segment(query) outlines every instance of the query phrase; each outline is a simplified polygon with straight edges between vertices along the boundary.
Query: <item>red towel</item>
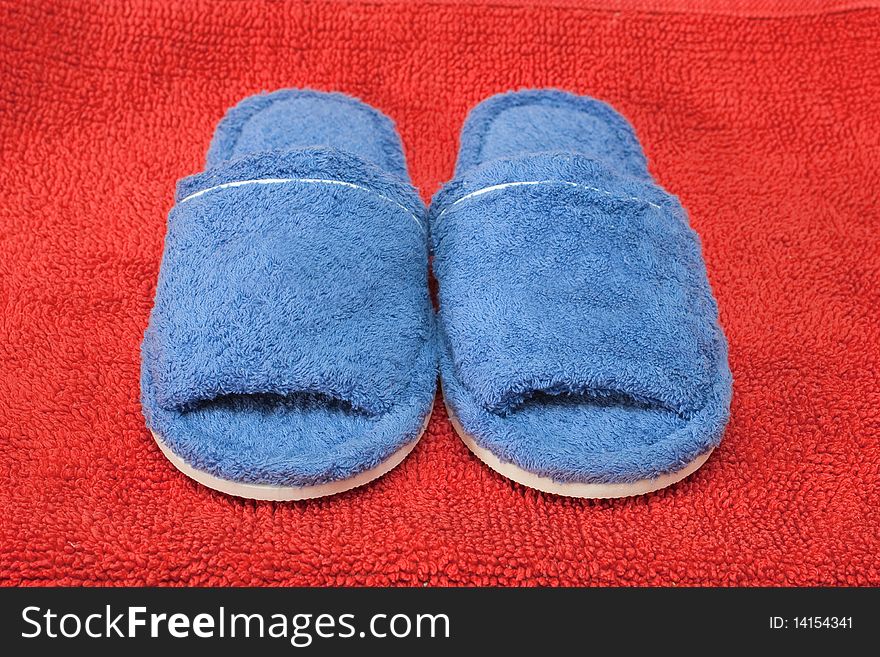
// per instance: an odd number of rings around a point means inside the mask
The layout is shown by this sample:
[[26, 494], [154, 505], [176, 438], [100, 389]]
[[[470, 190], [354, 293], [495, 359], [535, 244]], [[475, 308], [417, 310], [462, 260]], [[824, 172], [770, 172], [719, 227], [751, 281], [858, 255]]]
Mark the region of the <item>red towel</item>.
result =
[[[295, 2], [139, 1], [123, 4], [94, 1], [0, 2], [0, 583], [15, 584], [407, 584], [623, 584], [880, 585], [880, 103], [880, 12], [861, 3], [747, 2], [728, 12], [720, 0], [703, 4], [671, 0], [614, 2], [615, 11], [580, 7], [574, 2]], [[175, 179], [200, 169], [213, 129], [227, 107], [255, 91], [302, 86], [351, 92], [395, 118], [403, 136], [414, 181], [427, 199], [452, 172], [459, 128], [468, 109], [489, 94], [514, 88], [553, 86], [606, 99], [633, 121], [659, 182], [682, 198], [700, 235], [729, 344], [735, 387], [731, 424], [722, 446], [695, 476], [660, 493], [628, 500], [589, 502], [552, 497], [512, 484], [481, 465], [456, 438], [439, 403], [425, 438], [403, 466], [365, 488], [324, 500], [286, 504], [245, 502], [210, 491], [183, 477], [161, 454], [144, 426], [139, 404], [139, 346], [149, 313]]]

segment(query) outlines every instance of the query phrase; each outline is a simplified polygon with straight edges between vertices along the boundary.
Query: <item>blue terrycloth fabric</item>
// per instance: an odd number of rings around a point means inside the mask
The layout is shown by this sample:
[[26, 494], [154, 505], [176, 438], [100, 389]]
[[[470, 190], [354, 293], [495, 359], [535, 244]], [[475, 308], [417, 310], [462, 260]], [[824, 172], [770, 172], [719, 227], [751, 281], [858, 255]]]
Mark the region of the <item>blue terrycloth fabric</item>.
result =
[[179, 181], [175, 208], [171, 210], [154, 306], [142, 348], [142, 403], [147, 423], [171, 449], [194, 467], [234, 481], [303, 487], [348, 478], [375, 466], [418, 436], [432, 405], [436, 381], [433, 317], [427, 286], [427, 239], [423, 204], [407, 178], [400, 141], [390, 121], [363, 103], [339, 94], [286, 90], [243, 100], [220, 124], [209, 151], [207, 171]]
[[464, 127], [455, 179], [436, 194], [429, 212], [440, 301], [440, 358], [444, 397], [464, 428], [482, 447], [526, 470], [561, 482], [601, 483], [630, 482], [677, 470], [718, 444], [728, 418], [732, 384], [725, 341], [707, 279], [699, 242], [678, 200], [653, 182], [631, 126], [605, 103], [556, 91], [527, 91], [494, 96], [473, 109]]

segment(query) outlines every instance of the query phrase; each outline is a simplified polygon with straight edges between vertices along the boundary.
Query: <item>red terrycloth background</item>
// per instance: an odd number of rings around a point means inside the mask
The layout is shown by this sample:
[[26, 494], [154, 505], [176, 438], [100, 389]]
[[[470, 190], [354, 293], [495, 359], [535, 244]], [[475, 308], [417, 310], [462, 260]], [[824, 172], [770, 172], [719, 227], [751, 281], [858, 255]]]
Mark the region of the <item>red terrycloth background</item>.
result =
[[[3, 584], [376, 585], [698, 585], [880, 585], [880, 118], [880, 10], [835, 4], [754, 2], [727, 12], [719, 0], [694, 11], [694, 2], [616, 2], [612, 11], [570, 2], [314, 2], [104, 1], [19, 3], [0, 0], [0, 545], [0, 580]], [[682, 198], [700, 235], [728, 340], [735, 385], [732, 419], [724, 443], [697, 474], [677, 486], [649, 496], [617, 501], [579, 501], [544, 495], [509, 482], [481, 465], [456, 438], [439, 403], [424, 439], [402, 466], [368, 487], [320, 501], [283, 504], [246, 502], [210, 491], [183, 477], [163, 458], [144, 426], [139, 404], [139, 346], [149, 313], [175, 179], [199, 170], [215, 124], [231, 104], [256, 91], [299, 86], [343, 90], [372, 103], [397, 120], [414, 180], [426, 199], [452, 174], [459, 128], [469, 108], [489, 94], [513, 88], [553, 86], [596, 96], [616, 105], [636, 126], [658, 180]]]

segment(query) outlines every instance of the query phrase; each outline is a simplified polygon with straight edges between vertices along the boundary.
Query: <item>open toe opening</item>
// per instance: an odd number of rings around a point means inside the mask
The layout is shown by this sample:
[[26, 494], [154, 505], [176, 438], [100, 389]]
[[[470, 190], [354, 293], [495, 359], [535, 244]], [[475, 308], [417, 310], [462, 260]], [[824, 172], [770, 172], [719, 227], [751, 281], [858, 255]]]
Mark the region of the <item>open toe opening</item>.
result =
[[675, 411], [658, 404], [634, 399], [625, 395], [567, 394], [555, 395], [540, 393], [528, 399], [507, 416], [507, 420], [516, 426], [521, 440], [511, 445], [523, 462], [538, 462], [546, 460], [546, 454], [555, 451], [568, 456], [571, 468], [576, 469], [583, 456], [597, 454], [639, 452], [685, 427], [688, 421]]
[[[142, 370], [142, 389], [148, 422], [165, 454], [181, 460], [177, 467], [211, 487], [230, 492], [229, 484], [252, 484], [265, 487], [315, 489], [315, 496], [346, 490], [346, 481], [360, 486], [398, 463], [419, 439], [425, 428], [433, 401], [435, 377], [432, 346], [427, 343], [414, 366], [415, 375], [397, 403], [383, 412], [369, 412], [343, 400], [322, 393], [261, 394], [227, 394], [174, 409], [159, 406], [155, 401], [151, 373], [147, 367]], [[299, 496], [277, 497], [264, 491], [248, 490], [232, 493], [259, 499], [299, 499]]]
[[702, 412], [690, 418], [662, 405], [619, 395], [536, 393], [506, 414], [493, 413], [479, 406], [457, 382], [444, 378], [444, 392], [454, 425], [469, 448], [492, 468], [521, 483], [548, 492], [579, 497], [614, 497], [639, 494], [673, 483], [699, 467], [711, 451], [723, 426], [724, 418]]
[[297, 485], [313, 484], [341, 477], [352, 459], [369, 466], [371, 460], [359, 447], [364, 447], [365, 439], [380, 421], [342, 402], [319, 395], [300, 395], [286, 396], [259, 394], [255, 395], [231, 395], [200, 403], [180, 414], [179, 420], [182, 430], [176, 447], [183, 457], [193, 461], [214, 462], [214, 469], [220, 475], [231, 479], [264, 483], [289, 484], [287, 477], [293, 469], [299, 473]]
[[453, 423], [469, 448], [494, 469], [521, 483], [549, 492], [580, 497], [612, 497], [638, 494], [668, 485], [692, 472], [703, 463], [718, 441], [726, 423], [727, 407], [723, 400], [728, 395], [729, 378], [723, 377], [708, 394], [706, 407], [686, 414], [662, 403], [618, 393], [589, 391], [576, 393], [534, 392], [505, 412], [487, 410], [451, 373], [446, 352], [441, 357], [444, 367], [443, 391]]

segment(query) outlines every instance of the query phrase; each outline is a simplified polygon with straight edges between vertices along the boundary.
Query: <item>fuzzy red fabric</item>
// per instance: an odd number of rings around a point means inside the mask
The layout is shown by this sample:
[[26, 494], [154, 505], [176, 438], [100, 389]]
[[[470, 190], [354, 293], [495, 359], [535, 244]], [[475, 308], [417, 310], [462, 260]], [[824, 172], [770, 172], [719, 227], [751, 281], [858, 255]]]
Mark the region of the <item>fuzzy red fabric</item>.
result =
[[[373, 585], [880, 584], [880, 173], [880, 11], [852, 3], [740, 3], [731, 12], [718, 0], [696, 7], [694, 2], [616, 2], [612, 12], [571, 2], [331, 2], [103, 1], [19, 3], [0, 0], [0, 582], [6, 584]], [[217, 494], [185, 478], [164, 459], [144, 425], [139, 403], [139, 346], [150, 310], [175, 179], [199, 170], [215, 125], [229, 106], [255, 91], [304, 86], [356, 94], [397, 120], [414, 180], [427, 199], [452, 172], [460, 127], [468, 109], [491, 93], [522, 87], [557, 87], [609, 100], [634, 123], [659, 181], [682, 198], [699, 233], [729, 342], [735, 389], [731, 423], [723, 444], [698, 474], [668, 490], [635, 499], [591, 502], [552, 497], [515, 485], [482, 466], [459, 441], [438, 402], [428, 433], [405, 464], [371, 485], [336, 497], [302, 503], [253, 503]]]

